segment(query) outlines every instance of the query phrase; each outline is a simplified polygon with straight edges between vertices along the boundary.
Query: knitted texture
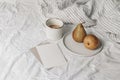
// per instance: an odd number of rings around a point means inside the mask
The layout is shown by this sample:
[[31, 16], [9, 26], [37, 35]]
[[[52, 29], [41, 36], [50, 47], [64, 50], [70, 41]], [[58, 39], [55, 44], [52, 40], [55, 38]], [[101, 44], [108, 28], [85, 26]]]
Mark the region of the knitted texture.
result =
[[86, 27], [89, 27], [94, 26], [94, 30], [95, 30], [101, 34], [105, 37], [106, 37], [107, 35], [108, 39], [113, 40], [117, 42], [119, 42], [120, 38], [119, 36], [120, 32], [119, 34], [120, 28], [119, 29], [120, 23], [119, 24], [120, 19], [120, 11], [119, 2], [115, 0], [96, 0], [98, 1], [94, 0], [54, 0], [48, 1], [50, 0], [45, 0], [45, 4], [47, 5], [43, 10], [44, 13], [47, 18], [57, 18], [55, 17], [62, 19], [64, 22], [69, 23], [75, 23], [73, 24], [84, 23], [82, 24]]

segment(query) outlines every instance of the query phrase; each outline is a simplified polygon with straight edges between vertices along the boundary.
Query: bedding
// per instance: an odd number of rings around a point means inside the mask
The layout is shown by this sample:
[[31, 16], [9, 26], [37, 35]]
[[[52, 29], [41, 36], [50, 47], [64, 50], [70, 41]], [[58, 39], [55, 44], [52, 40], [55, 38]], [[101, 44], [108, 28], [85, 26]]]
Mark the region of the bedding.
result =
[[[120, 1], [118, 0], [0, 0], [0, 80], [119, 80], [120, 78], [120, 43], [119, 45], [120, 39], [120, 22], [119, 24], [120, 18]], [[66, 66], [51, 68], [53, 69], [46, 70], [41, 64], [34, 56], [30, 50], [33, 47], [47, 40], [45, 33], [43, 29], [45, 21], [49, 18], [53, 18], [56, 17], [62, 19], [65, 23], [70, 24], [77, 24], [81, 22], [84, 25], [86, 29], [90, 29], [91, 30], [97, 35], [101, 36], [102, 39], [104, 43], [104, 47], [102, 51], [97, 55], [92, 57], [83, 57], [76, 55], [72, 54], [71, 55], [69, 51], [64, 48], [61, 49], [64, 50], [64, 54], [68, 61], [68, 63]]]

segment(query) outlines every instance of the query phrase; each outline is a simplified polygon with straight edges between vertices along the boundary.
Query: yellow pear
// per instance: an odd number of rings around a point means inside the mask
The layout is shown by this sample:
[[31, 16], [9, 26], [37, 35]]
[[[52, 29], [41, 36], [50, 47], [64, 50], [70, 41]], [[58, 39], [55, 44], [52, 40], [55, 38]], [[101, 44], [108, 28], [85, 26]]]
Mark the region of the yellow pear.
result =
[[86, 32], [82, 24], [78, 24], [74, 30], [73, 29], [72, 36], [74, 41], [75, 39], [75, 41], [80, 43], [83, 42], [84, 39], [86, 35]]
[[99, 37], [98, 39], [95, 35], [91, 34], [88, 34], [84, 39], [84, 41], [83, 42], [85, 47], [89, 49], [93, 50], [98, 48], [100, 44], [100, 42]]

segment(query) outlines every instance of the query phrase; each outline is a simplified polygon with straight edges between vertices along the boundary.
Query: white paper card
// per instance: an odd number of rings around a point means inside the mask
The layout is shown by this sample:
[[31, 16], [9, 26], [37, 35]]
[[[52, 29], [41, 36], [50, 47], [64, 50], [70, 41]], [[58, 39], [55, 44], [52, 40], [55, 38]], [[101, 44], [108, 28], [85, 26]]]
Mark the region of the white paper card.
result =
[[61, 51], [57, 45], [58, 44], [48, 44], [44, 45], [41, 45], [36, 47], [37, 50], [40, 56], [42, 62], [45, 68], [50, 68], [63, 65], [67, 63], [66, 60]]

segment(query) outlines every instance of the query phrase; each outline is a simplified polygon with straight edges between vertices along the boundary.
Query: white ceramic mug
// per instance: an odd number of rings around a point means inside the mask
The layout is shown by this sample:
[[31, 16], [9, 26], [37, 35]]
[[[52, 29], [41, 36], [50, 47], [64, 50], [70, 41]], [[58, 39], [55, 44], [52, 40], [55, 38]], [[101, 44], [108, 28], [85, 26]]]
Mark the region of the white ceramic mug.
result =
[[46, 26], [45, 31], [46, 29], [46, 35], [48, 39], [53, 40], [58, 40], [62, 38], [63, 34], [63, 27], [64, 23], [59, 19], [55, 18], [50, 18], [52, 19], [48, 19], [46, 22]]

